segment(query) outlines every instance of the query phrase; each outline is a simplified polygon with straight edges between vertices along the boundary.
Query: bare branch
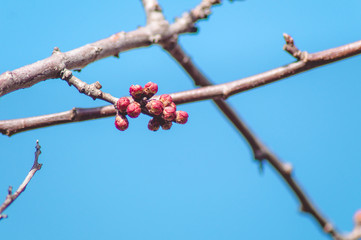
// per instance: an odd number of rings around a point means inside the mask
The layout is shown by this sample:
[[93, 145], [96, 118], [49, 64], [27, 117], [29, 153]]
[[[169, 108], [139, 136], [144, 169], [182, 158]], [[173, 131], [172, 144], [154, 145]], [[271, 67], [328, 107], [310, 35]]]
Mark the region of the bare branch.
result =
[[8, 216], [6, 215], [2, 215], [3, 211], [7, 209], [18, 197], [25, 189], [28, 184], [36, 172], [41, 169], [42, 165], [38, 163], [38, 158], [41, 153], [40, 148], [39, 142], [37, 139], [36, 145], [35, 158], [34, 163], [31, 169], [23, 182], [14, 194], [12, 194], [12, 188], [10, 185], [8, 189], [8, 194], [4, 202], [0, 207], [0, 219], [5, 218]]
[[[220, 98], [224, 99], [232, 95], [286, 78], [316, 67], [322, 66], [332, 62], [338, 61], [361, 53], [361, 41], [357, 41], [340, 47], [334, 48], [319, 52], [308, 54], [307, 62], [300, 61], [249, 77], [231, 82], [217, 85], [209, 86], [191, 90], [170, 94], [176, 104], [181, 104], [208, 99]], [[82, 121], [110, 116], [115, 114], [115, 110], [108, 106], [85, 109], [78, 109], [65, 112], [28, 118], [9, 120], [4, 120], [0, 121], [0, 132], [9, 136], [16, 133], [27, 130], [59, 124]], [[204, 86], [206, 82], [197, 76], [198, 85]], [[189, 61], [189, 58], [185, 58], [181, 61], [185, 62]], [[79, 116], [78, 111], [82, 113]], [[196, 71], [192, 71], [197, 75]]]
[[[333, 236], [338, 236], [339, 234], [333, 229], [331, 224], [327, 221], [311, 202], [299, 185], [291, 176], [292, 170], [291, 164], [283, 163], [273, 154], [270, 151], [256, 136], [246, 125], [237, 114], [235, 110], [225, 101], [221, 99], [213, 99], [213, 100], [219, 108], [227, 117], [244, 137], [249, 144], [254, 154], [254, 158], [260, 161], [265, 160], [269, 162], [288, 184], [300, 201], [303, 211], [310, 213], [318, 222], [320, 226]], [[171, 43], [163, 46], [170, 54], [183, 68], [190, 76], [194, 80], [195, 84], [203, 86], [212, 85], [212, 84], [200, 71], [191, 60], [189, 56], [184, 52], [178, 44]]]
[[[190, 32], [194, 32], [192, 28], [194, 22], [209, 14], [209, 9], [213, 2], [219, 2], [214, 0], [207, 1], [203, 0], [202, 3], [193, 10], [185, 18], [184, 15], [181, 19], [170, 25], [166, 20], [162, 21], [157, 21], [157, 24], [149, 24], [146, 26], [130, 32], [120, 32], [102, 40], [89, 44], [67, 52], [61, 52], [55, 47], [52, 56], [31, 64], [12, 71], [8, 71], [0, 75], [0, 97], [16, 90], [29, 87], [41, 81], [54, 78], [58, 78], [62, 70], [67, 69], [81, 69], [93, 62], [111, 56], [118, 56], [120, 52], [136, 48], [148, 46], [154, 43], [159, 43], [182, 33]], [[148, 17], [158, 19], [162, 17], [161, 13], [155, 15], [156, 11], [152, 11], [152, 14]], [[144, 1], [151, 3], [156, 1]]]

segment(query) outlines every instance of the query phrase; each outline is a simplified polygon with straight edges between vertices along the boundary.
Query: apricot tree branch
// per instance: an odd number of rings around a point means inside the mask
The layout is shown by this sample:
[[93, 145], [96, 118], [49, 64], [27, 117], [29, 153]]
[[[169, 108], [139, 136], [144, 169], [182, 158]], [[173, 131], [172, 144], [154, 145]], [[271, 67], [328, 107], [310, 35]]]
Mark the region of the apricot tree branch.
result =
[[[209, 86], [171, 94], [173, 99], [176, 104], [180, 104], [215, 98], [226, 98], [232, 95], [286, 78], [308, 70], [347, 58], [361, 53], [361, 41], [357, 41], [349, 44], [315, 53], [309, 54], [306, 62], [300, 61], [283, 66], [269, 71], [245, 78], [231, 82], [217, 85]], [[110, 116], [115, 114], [115, 110], [108, 106], [103, 107], [84, 109], [75, 108], [72, 110], [60, 113], [46, 115], [27, 118], [0, 121], [0, 132], [9, 136], [27, 130], [48, 126], [66, 123], [82, 121]], [[199, 79], [199, 85], [204, 84]]]
[[41, 153], [40, 148], [39, 141], [37, 141], [36, 144], [35, 159], [32, 167], [22, 184], [19, 187], [15, 193], [12, 193], [12, 188], [10, 185], [8, 189], [8, 194], [4, 202], [0, 207], [0, 219], [5, 218], [8, 216], [6, 215], [2, 215], [3, 211], [7, 209], [18, 197], [25, 189], [28, 184], [36, 172], [41, 169], [42, 165], [38, 163], [38, 158]]
[[[251, 147], [255, 159], [260, 161], [265, 160], [269, 162], [283, 179], [288, 183], [288, 185], [295, 194], [299, 200], [303, 211], [309, 213], [316, 219], [320, 226], [333, 236], [338, 237], [339, 235], [332, 226], [322, 215], [311, 202], [310, 200], [300, 186], [291, 175], [292, 171], [292, 168], [290, 164], [284, 163], [273, 154], [256, 136], [239, 117], [236, 112], [227, 102], [222, 99], [212, 99], [227, 118], [231, 121], [238, 131], [238, 132], [242, 134]], [[206, 86], [213, 85], [196, 66], [189, 57], [176, 42], [172, 42], [163, 45], [164, 49], [178, 62], [194, 81], [196, 85]]]
[[170, 25], [166, 20], [162, 21], [162, 24], [149, 24], [145, 26], [129, 32], [119, 32], [107, 38], [86, 45], [67, 52], [59, 53], [57, 47], [50, 57], [19, 68], [12, 71], [8, 71], [0, 75], [0, 97], [16, 90], [29, 87], [37, 83], [45, 80], [59, 77], [61, 71], [65, 69], [81, 69], [93, 62], [111, 56], [118, 56], [120, 52], [136, 48], [143, 47], [166, 40], [176, 35], [189, 32], [195, 32], [193, 28], [194, 22], [209, 15], [209, 9], [213, 4], [214, 0], [203, 0], [200, 4], [188, 13], [186, 13], [180, 18]]

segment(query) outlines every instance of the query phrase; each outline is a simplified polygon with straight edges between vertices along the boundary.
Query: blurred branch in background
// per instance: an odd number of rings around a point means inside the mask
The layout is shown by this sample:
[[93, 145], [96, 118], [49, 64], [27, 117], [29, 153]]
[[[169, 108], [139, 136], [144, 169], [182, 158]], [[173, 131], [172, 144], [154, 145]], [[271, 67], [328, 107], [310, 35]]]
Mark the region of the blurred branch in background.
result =
[[37, 140], [36, 144], [35, 159], [32, 167], [22, 184], [19, 187], [15, 193], [12, 193], [12, 186], [9, 186], [8, 190], [8, 194], [4, 202], [0, 207], [0, 219], [7, 218], [7, 215], [2, 215], [3, 211], [7, 209], [19, 196], [25, 189], [32, 178], [37, 171], [41, 169], [42, 165], [38, 163], [38, 158], [41, 153], [40, 149], [41, 147], [38, 140]]

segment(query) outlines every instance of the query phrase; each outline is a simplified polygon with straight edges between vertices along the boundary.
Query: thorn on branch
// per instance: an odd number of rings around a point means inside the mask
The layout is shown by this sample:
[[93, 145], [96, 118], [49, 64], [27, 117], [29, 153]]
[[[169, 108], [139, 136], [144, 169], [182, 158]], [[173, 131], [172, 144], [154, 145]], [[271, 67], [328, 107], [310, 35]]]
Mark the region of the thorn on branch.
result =
[[13, 187], [11, 186], [9, 186], [8, 191], [8, 195], [12, 196], [10, 195], [12, 195], [12, 191]]
[[54, 47], [52, 54], [52, 55], [60, 52], [60, 49], [58, 47]]

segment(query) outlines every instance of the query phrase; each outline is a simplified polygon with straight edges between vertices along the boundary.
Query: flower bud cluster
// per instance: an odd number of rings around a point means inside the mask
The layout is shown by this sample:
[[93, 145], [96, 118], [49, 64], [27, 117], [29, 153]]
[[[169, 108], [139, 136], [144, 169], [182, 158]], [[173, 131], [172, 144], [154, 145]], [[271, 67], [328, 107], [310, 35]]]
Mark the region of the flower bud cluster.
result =
[[153, 117], [148, 124], [148, 129], [152, 131], [157, 131], [161, 126], [163, 130], [169, 130], [174, 122], [181, 124], [185, 124], [188, 119], [188, 115], [185, 111], [176, 111], [176, 105], [170, 95], [166, 94], [161, 95], [158, 100], [154, 99], [150, 99], [158, 92], [158, 85], [152, 82], [148, 82], [144, 87], [137, 85], [132, 85], [129, 90], [129, 92], [132, 97], [133, 101], [126, 97], [119, 98], [115, 106], [118, 111], [117, 112], [115, 120], [115, 125], [118, 130], [123, 131], [127, 129], [129, 124], [126, 114], [131, 118], [137, 118], [140, 114], [142, 112]]

